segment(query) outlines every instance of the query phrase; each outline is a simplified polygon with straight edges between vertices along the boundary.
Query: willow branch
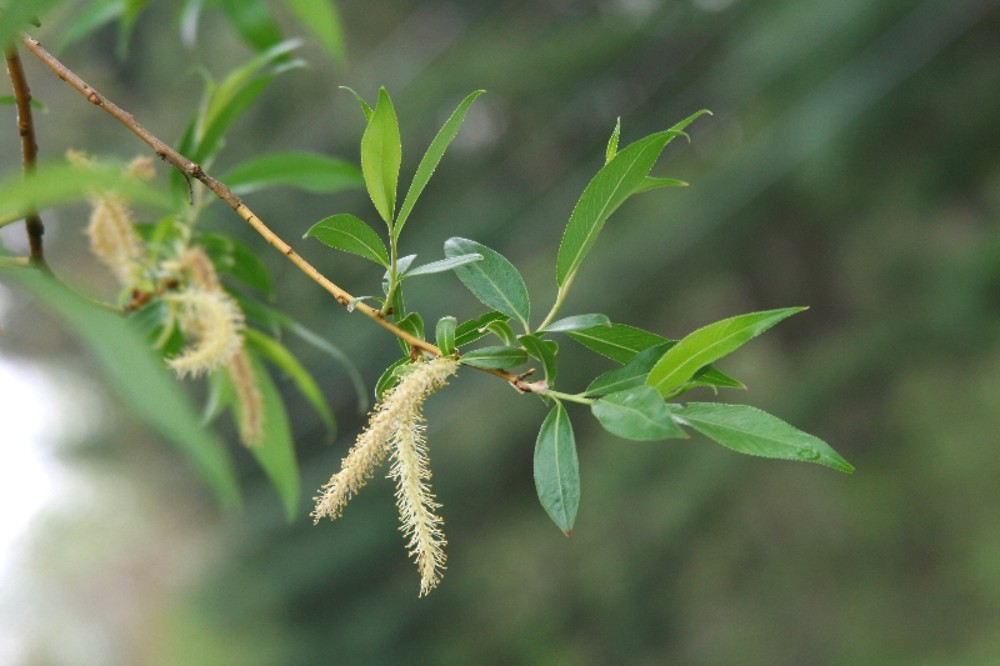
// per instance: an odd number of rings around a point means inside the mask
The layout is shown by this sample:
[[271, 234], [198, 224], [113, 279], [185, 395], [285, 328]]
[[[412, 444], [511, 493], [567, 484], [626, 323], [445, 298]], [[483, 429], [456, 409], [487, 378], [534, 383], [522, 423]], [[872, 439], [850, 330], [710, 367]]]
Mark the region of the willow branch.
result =
[[[8, 74], [11, 81], [17, 112], [17, 125], [21, 142], [23, 171], [26, 176], [34, 171], [37, 161], [38, 146], [35, 137], [34, 126], [30, 103], [31, 94], [16, 46], [12, 43], [5, 51], [5, 58]], [[44, 256], [42, 238], [44, 231], [44, 225], [37, 211], [32, 209], [24, 216], [29, 245], [29, 254], [31, 262], [44, 267]]]
[[[390, 321], [378, 310], [362, 302], [355, 302], [354, 296], [329, 279], [300, 255], [285, 241], [275, 233], [227, 186], [204, 171], [200, 165], [188, 159], [140, 125], [133, 115], [113, 103], [69, 69], [31, 37], [22, 35], [21, 42], [25, 48], [39, 59], [57, 76], [76, 90], [94, 105], [102, 109], [126, 127], [151, 148], [157, 156], [169, 163], [186, 175], [199, 181], [229, 206], [261, 236], [305, 274], [331, 295], [342, 306], [346, 308], [353, 303], [353, 309], [363, 314], [415, 349], [434, 356], [441, 356], [442, 352], [438, 347], [407, 332]], [[528, 374], [516, 375], [503, 370], [475, 368], [506, 380], [519, 392], [545, 393], [544, 383], [525, 381]]]

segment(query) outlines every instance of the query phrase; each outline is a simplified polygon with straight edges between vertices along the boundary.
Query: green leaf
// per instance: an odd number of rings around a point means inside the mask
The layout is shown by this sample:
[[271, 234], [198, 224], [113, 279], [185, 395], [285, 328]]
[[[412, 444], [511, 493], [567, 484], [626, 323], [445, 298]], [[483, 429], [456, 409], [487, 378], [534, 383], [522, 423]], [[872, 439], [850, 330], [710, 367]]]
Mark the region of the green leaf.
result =
[[315, 34], [334, 62], [339, 63], [344, 63], [345, 53], [342, 26], [338, 10], [332, 0], [285, 0], [285, 2], [304, 26]]
[[479, 261], [483, 260], [483, 255], [476, 253], [461, 255], [447, 258], [419, 266], [408, 270], [399, 277], [404, 278], [408, 278], [416, 276], [432, 274], [444, 272]]
[[[284, 404], [278, 391], [263, 365], [251, 355], [254, 370], [263, 401], [263, 436], [261, 442], [248, 448], [267, 475], [282, 501], [289, 521], [293, 520], [296, 516], [300, 500], [300, 477], [292, 437]], [[238, 411], [238, 401], [234, 406]]]
[[62, 52], [71, 45], [81, 40], [106, 25], [119, 18], [124, 10], [124, 2], [120, 0], [113, 0], [93, 3], [74, 18], [72, 23], [67, 27], [56, 49], [57, 52]]
[[688, 437], [674, 420], [669, 409], [663, 399], [656, 390], [648, 386], [641, 385], [613, 393], [593, 403], [591, 407], [593, 414], [607, 431], [625, 439], [645, 441]]
[[706, 111], [700, 111], [667, 130], [656, 133], [634, 142], [618, 153], [599, 171], [586, 187], [572, 213], [560, 244], [557, 260], [557, 282], [561, 288], [572, 279], [582, 262], [593, 246], [606, 221], [614, 211], [640, 187], [668, 143], [674, 138], [682, 134], [683, 128]]
[[554, 386], [558, 373], [557, 356], [558, 350], [558, 346], [555, 342], [543, 339], [536, 335], [522, 335], [518, 339], [528, 353], [542, 363], [544, 373], [547, 384], [550, 387]]
[[558, 402], [543, 422], [538, 435], [534, 455], [534, 476], [537, 494], [543, 508], [566, 536], [570, 536], [580, 502], [580, 485], [579, 466], [574, 435], [571, 422], [562, 404]]
[[[16, 106], [17, 101], [15, 97], [10, 95], [0, 96], [0, 105], [5, 106]], [[46, 105], [36, 99], [31, 99], [29, 103], [32, 108], [45, 112], [47, 111]]]
[[273, 363], [292, 379], [301, 394], [311, 405], [323, 421], [332, 438], [336, 428], [334, 417], [325, 399], [321, 390], [313, 377], [295, 356], [279, 341], [255, 330], [247, 328], [243, 331], [244, 338], [248, 345], [260, 355]]
[[621, 120], [620, 116], [616, 120], [616, 124], [610, 137], [606, 149], [606, 164], [612, 160], [616, 155], [618, 151], [618, 147], [621, 129]]
[[4, 6], [0, 16], [0, 49], [6, 49], [9, 44], [13, 42], [21, 31], [29, 29], [37, 19], [42, 18], [49, 10], [62, 2], [62, 0], [9, 0]]
[[649, 372], [663, 354], [675, 342], [667, 342], [641, 351], [621, 367], [615, 368], [600, 375], [594, 379], [584, 392], [588, 395], [605, 395], [644, 385]]
[[690, 184], [682, 180], [671, 178], [665, 178], [647, 177], [637, 189], [636, 194], [666, 187], [686, 187]]
[[288, 54], [300, 46], [301, 41], [292, 39], [279, 43], [259, 54], [244, 65], [234, 70], [217, 86], [208, 83], [203, 100], [202, 109], [193, 125], [190, 138], [182, 142], [182, 153], [187, 155], [187, 143], [193, 146], [191, 158], [198, 163], [209, 160], [221, 149], [223, 137], [229, 128], [254, 102], [277, 74], [304, 64], [301, 60], [288, 59]]
[[528, 292], [523, 279], [515, 267], [505, 258], [494, 250], [474, 241], [453, 236], [445, 242], [444, 253], [448, 257], [477, 253], [483, 256], [482, 261], [455, 269], [456, 274], [474, 296], [488, 307], [501, 312], [520, 321], [526, 330], [529, 330], [530, 306]]
[[495, 322], [506, 322], [509, 318], [509, 316], [499, 312], [493, 311], [483, 315], [476, 319], [465, 322], [456, 328], [455, 339], [455, 346], [460, 347], [464, 345], [469, 344], [486, 336], [490, 332], [489, 325]]
[[454, 354], [456, 350], [456, 326], [457, 322], [455, 317], [449, 316], [440, 318], [436, 326], [436, 345], [442, 352], [446, 356]]
[[567, 317], [555, 321], [544, 328], [545, 332], [565, 332], [591, 328], [597, 326], [611, 327], [611, 323], [608, 317], [602, 314], [585, 314]]
[[406, 356], [389, 365], [377, 381], [375, 387], [375, 394], [376, 400], [380, 400], [386, 392], [395, 386], [401, 375], [396, 372], [406, 367], [410, 362], [409, 356]]
[[463, 364], [482, 368], [495, 369], [504, 369], [521, 365], [527, 362], [527, 354], [522, 348], [508, 346], [490, 346], [465, 352], [460, 358]]
[[34, 269], [0, 269], [6, 279], [29, 291], [84, 343], [96, 359], [119, 398], [135, 415], [177, 447], [214, 491], [221, 504], [229, 508], [239, 505], [239, 492], [232, 463], [224, 444], [211, 430], [206, 429], [182, 387], [168, 375], [158, 357], [150, 350], [142, 333], [127, 320], [82, 298], [45, 274]]
[[704, 368], [692, 378], [692, 383], [696, 386], [701, 386], [713, 388], [726, 388], [745, 389], [746, 387], [743, 383], [735, 379], [713, 367]]
[[71, 203], [98, 192], [114, 192], [131, 202], [151, 204], [161, 208], [170, 208], [170, 199], [160, 191], [143, 182], [124, 174], [120, 168], [111, 166], [77, 166], [66, 164], [41, 165], [36, 171], [25, 177], [18, 173], [12, 174], [0, 181], [0, 220], [13, 220], [22, 217], [31, 210], [42, 210]]
[[281, 32], [274, 20], [264, 0], [222, 0], [222, 7], [233, 27], [243, 40], [256, 51], [263, 51], [281, 41]]
[[666, 343], [671, 341], [666, 338], [639, 328], [625, 324], [614, 323], [610, 326], [600, 325], [581, 330], [568, 332], [569, 337], [592, 350], [619, 363], [626, 363], [643, 350]]
[[486, 91], [479, 90], [470, 94], [462, 101], [444, 124], [432, 141], [417, 167], [414, 177], [405, 197], [393, 233], [397, 239], [417, 200], [429, 181], [446, 150], [457, 134], [468, 110], [477, 97]]
[[517, 346], [517, 336], [506, 320], [489, 322], [486, 326], [487, 331], [497, 336], [504, 345], [511, 346]]
[[377, 233], [362, 220], [350, 214], [338, 214], [326, 218], [314, 224], [303, 237], [314, 237], [330, 247], [355, 254], [387, 268], [389, 264], [389, 258], [388, 253], [382, 240]]
[[764, 457], [817, 463], [847, 473], [853, 473], [854, 467], [822, 440], [798, 429], [770, 414], [749, 406], [712, 403], [690, 403], [684, 407], [674, 406], [675, 415], [691, 426], [715, 441], [740, 453]]
[[[417, 312], [413, 312], [395, 322], [398, 327], [416, 337], [422, 340], [425, 338], [425, 330], [424, 323], [421, 316]], [[403, 339], [396, 338], [403, 352], [408, 354], [410, 351], [410, 347]]]
[[764, 332], [782, 320], [806, 308], [796, 307], [745, 314], [719, 321], [699, 329], [686, 336], [665, 353], [650, 372], [646, 382], [657, 389], [662, 396], [669, 396], [691, 379], [703, 368], [737, 349], [748, 341]]
[[257, 254], [243, 243], [230, 236], [219, 234], [200, 234], [197, 241], [205, 250], [218, 270], [223, 273], [228, 274], [264, 295], [270, 297], [274, 297], [274, 288], [266, 265]]
[[340, 89], [350, 92], [354, 96], [364, 115], [366, 120], [370, 122], [372, 115], [374, 112], [372, 108], [368, 104], [358, 93], [348, 86], [339, 86]]
[[364, 180], [358, 167], [345, 161], [310, 152], [286, 152], [261, 156], [242, 163], [222, 176], [221, 180], [240, 195], [271, 187], [284, 186], [315, 193], [332, 193], [347, 189], [364, 188]]
[[401, 141], [397, 118], [392, 102], [385, 88], [380, 88], [378, 100], [361, 140], [361, 168], [369, 195], [376, 209], [391, 230], [393, 226], [395, 212], [397, 187], [401, 158]]

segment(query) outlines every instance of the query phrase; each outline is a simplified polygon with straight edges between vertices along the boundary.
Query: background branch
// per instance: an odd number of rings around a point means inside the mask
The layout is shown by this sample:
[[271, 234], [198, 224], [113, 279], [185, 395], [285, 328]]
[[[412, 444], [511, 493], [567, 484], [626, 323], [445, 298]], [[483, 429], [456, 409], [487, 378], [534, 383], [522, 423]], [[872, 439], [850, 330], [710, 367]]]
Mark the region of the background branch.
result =
[[[17, 112], [17, 123], [21, 144], [23, 169], [25, 176], [35, 170], [38, 148], [35, 136], [33, 120], [30, 103], [31, 99], [30, 90], [16, 46], [12, 43], [5, 51], [6, 68], [11, 81]], [[32, 263], [44, 266], [44, 256], [42, 238], [44, 231], [44, 225], [37, 211], [31, 210], [25, 216], [26, 228], [29, 244], [29, 255]]]

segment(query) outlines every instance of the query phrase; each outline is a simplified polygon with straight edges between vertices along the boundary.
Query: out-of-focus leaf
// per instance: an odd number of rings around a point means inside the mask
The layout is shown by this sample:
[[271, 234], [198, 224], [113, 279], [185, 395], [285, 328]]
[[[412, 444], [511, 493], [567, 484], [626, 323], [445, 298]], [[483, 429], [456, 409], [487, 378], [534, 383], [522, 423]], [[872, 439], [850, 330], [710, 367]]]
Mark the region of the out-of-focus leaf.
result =
[[726, 319], [703, 327], [691, 333], [667, 350], [650, 372], [646, 382], [655, 388], [664, 396], [670, 396], [692, 378], [699, 370], [732, 352], [784, 319], [806, 308], [794, 307], [746, 314]]
[[235, 474], [224, 444], [212, 431], [205, 428], [181, 386], [169, 376], [158, 358], [149, 349], [143, 335], [124, 318], [88, 302], [43, 273], [34, 269], [0, 269], [0, 276], [31, 293], [83, 342], [99, 363], [119, 399], [142, 420], [176, 446], [214, 491], [221, 504], [229, 508], [239, 505], [239, 494]]
[[343, 63], [345, 56], [342, 26], [338, 10], [332, 0], [285, 0], [286, 5], [292, 10], [304, 27], [312, 31], [319, 40], [334, 62]]
[[[10, 95], [0, 96], [0, 105], [7, 106], [16, 106], [16, 98]], [[47, 111], [47, 106], [38, 100], [33, 98], [29, 103], [32, 108], [42, 111]]]
[[216, 267], [221, 272], [229, 275], [269, 298], [274, 296], [274, 290], [270, 275], [266, 266], [259, 256], [243, 243], [232, 237], [221, 234], [200, 234], [198, 242], [206, 251]]
[[62, 2], [64, 0], [8, 0], [0, 13], [0, 50], [6, 49], [9, 44], [15, 40], [20, 32], [30, 28], [35, 20], [44, 17], [45, 13]]
[[[287, 518], [291, 521], [296, 517], [300, 501], [300, 476], [291, 433], [284, 404], [278, 391], [262, 363], [251, 355], [257, 382], [262, 396], [264, 409], [263, 420], [263, 436], [260, 442], [249, 448], [275, 488], [284, 506]], [[238, 411], [239, 402], [235, 402], [234, 405]]]
[[314, 224], [303, 237], [314, 237], [330, 247], [355, 254], [387, 268], [389, 264], [389, 256], [382, 240], [377, 233], [362, 220], [350, 214], [338, 214], [326, 218]]
[[557, 402], [542, 424], [536, 442], [534, 457], [534, 476], [537, 494], [541, 504], [550, 517], [567, 537], [571, 534], [580, 501], [580, 484], [579, 467], [574, 434], [568, 415], [561, 403]]
[[292, 379], [302, 395], [311, 405], [324, 422], [332, 439], [336, 428], [335, 419], [318, 385], [312, 375], [290, 351], [279, 341], [255, 330], [249, 328], [243, 331], [244, 338], [248, 344], [257, 354], [273, 363]]
[[656, 390], [649, 386], [642, 385], [610, 394], [592, 404], [591, 408], [594, 415], [607, 431], [625, 439], [642, 441], [659, 440], [671, 438], [683, 438], [687, 436], [683, 430], [674, 420], [665, 402]]
[[572, 279], [582, 262], [593, 246], [606, 221], [614, 211], [640, 187], [668, 143], [674, 138], [681, 135], [683, 128], [708, 111], [699, 111], [668, 130], [656, 133], [634, 142], [618, 153], [599, 171], [586, 187], [571, 215], [560, 244], [557, 260], [557, 282], [561, 288]]
[[263, 51], [280, 42], [282, 37], [280, 30], [264, 0], [222, 0], [221, 5], [231, 24], [243, 40], [256, 51]]
[[731, 405], [715, 403], [690, 403], [685, 406], [671, 406], [677, 417], [715, 441], [740, 453], [764, 457], [817, 463], [847, 473], [853, 473], [854, 467], [822, 440], [796, 428], [776, 417], [758, 409], [743, 405]]
[[75, 16], [72, 22], [67, 28], [57, 46], [57, 52], [62, 52], [71, 45], [81, 40], [106, 25], [119, 18], [124, 10], [124, 0], [102, 0], [85, 7], [79, 14]]
[[528, 292], [523, 279], [515, 267], [505, 258], [494, 250], [474, 241], [453, 236], [445, 242], [444, 252], [447, 257], [452, 257], [476, 253], [483, 256], [484, 260], [455, 269], [456, 274], [475, 297], [488, 307], [508, 315], [520, 321], [526, 330], [529, 330], [530, 307]]
[[393, 233], [398, 237], [417, 200], [430, 179], [448, 147], [459, 131], [468, 110], [477, 97], [486, 91], [479, 90], [470, 94], [462, 101], [444, 124], [432, 141], [419, 163], [412, 182], [403, 201]]
[[41, 165], [36, 171], [25, 177], [20, 173], [12, 174], [0, 181], [0, 220], [18, 219], [32, 209], [41, 210], [67, 204], [96, 193], [113, 192], [130, 201], [166, 208], [170, 207], [169, 197], [146, 183], [124, 174], [120, 168], [108, 166], [89, 166], [83, 167], [66, 164]]
[[242, 163], [222, 176], [221, 180], [239, 194], [245, 194], [269, 187], [287, 187], [315, 193], [332, 193], [347, 189], [364, 187], [364, 180], [358, 167], [345, 161], [316, 153], [304, 152], [286, 152], [261, 156]]
[[548, 386], [550, 387], [554, 386], [558, 373], [557, 357], [558, 347], [554, 342], [543, 339], [536, 335], [522, 335], [518, 339], [528, 353], [542, 363], [545, 378]]
[[504, 369], [521, 365], [527, 362], [527, 353], [521, 348], [509, 346], [490, 346], [464, 352], [460, 359], [463, 364], [478, 367], [492, 369]]
[[582, 329], [587, 329], [599, 326], [606, 326], [610, 327], [611, 323], [608, 317], [602, 314], [583, 314], [563, 318], [555, 321], [544, 328], [545, 332], [559, 332], [578, 331]]
[[369, 195], [376, 209], [388, 226], [392, 230], [395, 213], [397, 188], [401, 158], [401, 141], [397, 117], [390, 97], [385, 88], [380, 88], [378, 100], [361, 140], [361, 168]]
[[642, 350], [671, 341], [661, 336], [627, 324], [614, 323], [610, 326], [602, 325], [567, 333], [574, 340], [594, 351], [619, 363], [626, 363]]

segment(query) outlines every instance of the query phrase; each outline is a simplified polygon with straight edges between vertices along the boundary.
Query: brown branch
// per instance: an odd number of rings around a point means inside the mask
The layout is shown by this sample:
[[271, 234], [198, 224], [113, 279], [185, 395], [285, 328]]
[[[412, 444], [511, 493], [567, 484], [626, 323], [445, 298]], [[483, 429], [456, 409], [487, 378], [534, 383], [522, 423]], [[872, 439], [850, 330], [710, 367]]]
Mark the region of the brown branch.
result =
[[[37, 161], [38, 146], [35, 137], [34, 126], [30, 103], [31, 94], [16, 46], [12, 44], [5, 51], [6, 68], [11, 81], [16, 107], [18, 132], [21, 140], [23, 172], [26, 176], [34, 171]], [[44, 231], [44, 225], [36, 209], [31, 209], [25, 216], [26, 229], [29, 243], [29, 254], [32, 264], [45, 266], [42, 238]]]
[[[207, 173], [196, 163], [188, 159], [140, 125], [132, 114], [119, 107], [97, 91], [63, 64], [30, 36], [21, 36], [21, 44], [39, 59], [57, 76], [76, 90], [94, 105], [100, 107], [134, 133], [160, 157], [168, 162], [188, 177], [198, 180], [229, 206], [270, 244], [331, 295], [338, 303], [346, 308], [353, 303], [353, 309], [362, 313], [414, 348], [435, 356], [443, 355], [438, 347], [407, 332], [388, 320], [376, 309], [355, 300], [353, 296], [326, 277], [269, 228], [231, 189]], [[475, 368], [506, 380], [519, 392], [544, 393], [543, 383], [526, 382], [527, 374], [517, 375], [503, 370]]]

